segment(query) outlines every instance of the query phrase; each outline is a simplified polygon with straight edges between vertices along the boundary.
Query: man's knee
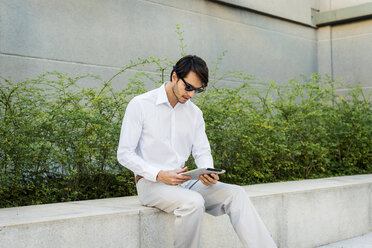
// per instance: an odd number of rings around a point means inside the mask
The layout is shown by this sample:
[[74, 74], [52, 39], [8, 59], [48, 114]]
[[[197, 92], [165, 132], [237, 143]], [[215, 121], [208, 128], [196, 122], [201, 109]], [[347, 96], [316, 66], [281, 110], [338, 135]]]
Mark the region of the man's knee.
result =
[[243, 187], [236, 185], [234, 185], [235, 191], [236, 194], [242, 196], [247, 197], [246, 191], [245, 191]]
[[201, 217], [204, 213], [205, 208], [204, 204], [204, 200], [202, 196], [196, 193], [191, 196], [185, 197], [184, 198], [178, 200], [180, 201], [179, 207], [174, 210], [174, 214], [177, 216], [197, 215], [197, 216]]
[[184, 203], [184, 206], [188, 208], [190, 208], [201, 211], [204, 211], [205, 206], [205, 202], [203, 197], [199, 194], [194, 194], [193, 197], [188, 198]]
[[230, 184], [225, 184], [227, 185], [224, 189], [225, 194], [229, 195], [233, 197], [239, 196], [238, 197], [246, 196], [246, 192], [243, 187], [242, 187], [238, 185]]
[[228, 190], [228, 194], [229, 194], [231, 198], [229, 198], [233, 201], [239, 202], [245, 200], [249, 199], [246, 193], [246, 192], [243, 187], [236, 185], [230, 185], [229, 189]]

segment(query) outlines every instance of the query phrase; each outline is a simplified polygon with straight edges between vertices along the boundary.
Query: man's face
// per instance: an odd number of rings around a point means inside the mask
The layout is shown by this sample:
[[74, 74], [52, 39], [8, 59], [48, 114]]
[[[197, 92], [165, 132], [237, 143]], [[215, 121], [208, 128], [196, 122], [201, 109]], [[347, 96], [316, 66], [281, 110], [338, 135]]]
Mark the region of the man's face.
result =
[[183, 80], [191, 85], [195, 88], [199, 88], [202, 87], [202, 82], [199, 78], [195, 72], [191, 71], [187, 74], [187, 76], [182, 79], [177, 77], [178, 76], [174, 73], [173, 72], [172, 78], [172, 82], [176, 82], [172, 88], [173, 92], [175, 95], [178, 101], [179, 102], [183, 104], [184, 103], [194, 96], [195, 92], [196, 91], [186, 91], [185, 89], [186, 85], [183, 81]]

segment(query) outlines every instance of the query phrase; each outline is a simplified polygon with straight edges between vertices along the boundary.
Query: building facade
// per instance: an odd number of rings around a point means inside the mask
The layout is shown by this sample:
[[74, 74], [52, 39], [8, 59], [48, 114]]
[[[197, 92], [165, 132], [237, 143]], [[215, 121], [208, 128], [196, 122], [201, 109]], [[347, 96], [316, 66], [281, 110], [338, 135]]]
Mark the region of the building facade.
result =
[[[278, 84], [303, 75], [308, 76], [315, 72], [329, 75], [335, 79], [343, 79], [350, 84], [358, 82], [369, 92], [372, 88], [372, 71], [369, 67], [372, 63], [372, 2], [364, 0], [265, 0], [104, 0], [0, 0], [0, 76], [9, 77], [16, 81], [34, 77], [46, 71], [57, 71], [74, 75], [92, 73], [100, 75], [107, 80], [131, 60], [153, 56], [157, 58], [168, 58], [175, 61], [180, 57], [180, 44], [175, 25], [179, 24], [183, 34], [186, 54], [199, 54], [212, 68], [223, 51], [228, 51], [219, 66], [221, 71], [242, 70], [264, 81], [273, 80]], [[114, 79], [114, 86], [120, 88], [125, 85], [127, 77], [134, 73], [135, 69], [125, 75]], [[157, 73], [153, 67], [145, 68], [149, 73]], [[238, 82], [232, 80], [225, 83], [232, 86]]]

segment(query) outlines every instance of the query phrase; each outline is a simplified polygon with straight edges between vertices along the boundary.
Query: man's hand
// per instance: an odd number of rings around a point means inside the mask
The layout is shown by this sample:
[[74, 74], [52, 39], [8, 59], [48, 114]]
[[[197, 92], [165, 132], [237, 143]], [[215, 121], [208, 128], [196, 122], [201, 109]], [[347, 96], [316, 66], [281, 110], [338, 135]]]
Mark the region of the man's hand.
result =
[[183, 167], [185, 168], [179, 170], [161, 171], [160, 170], [157, 176], [157, 180], [169, 185], [178, 185], [183, 183], [191, 179], [191, 177], [190, 176], [182, 175], [178, 174], [187, 171], [187, 167]]
[[204, 184], [204, 185], [209, 186], [216, 184], [219, 179], [219, 178], [218, 174], [212, 173], [210, 174], [203, 174], [199, 176], [200, 181]]

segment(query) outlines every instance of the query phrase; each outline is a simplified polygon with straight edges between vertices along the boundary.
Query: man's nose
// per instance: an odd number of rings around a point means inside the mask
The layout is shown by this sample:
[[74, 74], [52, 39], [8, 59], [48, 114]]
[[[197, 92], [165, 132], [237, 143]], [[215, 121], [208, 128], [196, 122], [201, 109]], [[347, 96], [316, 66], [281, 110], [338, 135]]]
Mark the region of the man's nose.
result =
[[188, 95], [190, 98], [194, 96], [195, 92], [195, 90], [191, 90], [193, 91], [188, 91]]

